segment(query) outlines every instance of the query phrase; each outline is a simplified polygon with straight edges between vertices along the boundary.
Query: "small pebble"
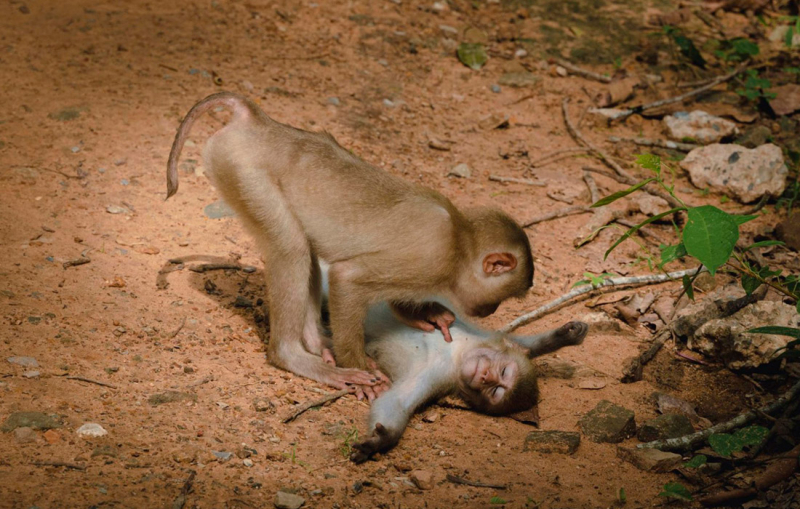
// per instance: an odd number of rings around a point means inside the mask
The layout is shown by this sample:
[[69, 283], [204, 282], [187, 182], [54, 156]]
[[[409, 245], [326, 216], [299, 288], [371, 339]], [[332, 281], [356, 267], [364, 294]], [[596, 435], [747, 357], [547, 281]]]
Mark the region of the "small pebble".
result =
[[334, 106], [339, 106], [341, 103], [339, 98], [337, 97], [331, 97], [327, 98], [327, 103]]
[[490, 88], [493, 93], [500, 93], [502, 89], [501, 88], [500, 86], [496, 84], [492, 84]]
[[23, 372], [23, 376], [27, 378], [36, 378], [40, 376], [40, 372], [37, 370], [29, 370], [31, 371], [27, 371]]
[[243, 462], [244, 466], [248, 467], [252, 467], [254, 464], [254, 463], [251, 459], [247, 458], [248, 459], [244, 459]]
[[212, 454], [222, 462], [225, 462], [229, 460], [233, 457], [233, 453], [232, 452], [222, 451], [212, 451]]
[[516, 58], [523, 58], [527, 56], [529, 54], [528, 53], [525, 49], [521, 49], [521, 48], [516, 50], [514, 55], [515, 55]]
[[384, 99], [383, 102], [384, 106], [388, 107], [389, 108], [393, 108], [395, 105], [395, 103], [389, 99]]
[[29, 367], [38, 367], [39, 365], [35, 358], [26, 356], [12, 356], [7, 359], [8, 363], [15, 364], [20, 366]]
[[120, 182], [120, 184], [124, 186], [128, 186], [130, 182], [129, 181], [128, 179], [121, 179]]

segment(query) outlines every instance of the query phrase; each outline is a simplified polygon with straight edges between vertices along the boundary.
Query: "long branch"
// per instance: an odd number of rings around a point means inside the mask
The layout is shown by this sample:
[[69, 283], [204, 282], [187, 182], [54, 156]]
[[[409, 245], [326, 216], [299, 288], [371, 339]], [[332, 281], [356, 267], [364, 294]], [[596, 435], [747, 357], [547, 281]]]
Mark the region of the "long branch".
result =
[[637, 285], [657, 284], [663, 282], [681, 279], [685, 275], [689, 275], [698, 269], [695, 268], [662, 274], [658, 274], [638, 276], [610, 278], [603, 280], [599, 285], [586, 285], [575, 288], [566, 294], [530, 312], [523, 315], [512, 321], [499, 330], [503, 332], [509, 332], [534, 320], [548, 313], [568, 301], [601, 288], [605, 288], [614, 286], [619, 287]]
[[654, 441], [637, 445], [637, 448], [653, 448], [665, 451], [687, 451], [692, 449], [704, 441], [711, 435], [717, 433], [723, 433], [743, 426], [754, 420], [763, 414], [772, 414], [787, 404], [800, 394], [800, 380], [782, 396], [773, 402], [758, 409], [749, 411], [730, 420], [716, 425], [701, 431], [681, 437], [668, 439], [660, 441]]

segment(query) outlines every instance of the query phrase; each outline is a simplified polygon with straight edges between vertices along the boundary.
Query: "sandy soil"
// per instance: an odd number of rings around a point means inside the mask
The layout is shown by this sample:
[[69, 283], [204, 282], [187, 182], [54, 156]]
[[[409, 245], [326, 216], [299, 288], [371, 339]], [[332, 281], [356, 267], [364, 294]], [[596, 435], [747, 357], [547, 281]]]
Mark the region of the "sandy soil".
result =
[[[257, 0], [171, 2], [66, 0], [54, 2], [12, 0], [0, 6], [0, 63], [3, 98], [0, 110], [0, 240], [4, 255], [1, 264], [0, 420], [16, 410], [57, 414], [64, 426], [23, 444], [10, 433], [0, 434], [0, 507], [171, 507], [192, 469], [197, 473], [186, 507], [270, 507], [278, 488], [296, 489], [310, 507], [485, 507], [496, 494], [511, 507], [590, 508], [614, 506], [618, 490], [625, 487], [629, 508], [657, 504], [660, 487], [675, 475], [644, 473], [616, 458], [616, 446], [583, 441], [575, 456], [523, 452], [524, 437], [533, 428], [510, 419], [487, 417], [445, 405], [433, 424], [415, 418], [399, 446], [378, 460], [357, 467], [346, 460], [347, 438], [364, 429], [368, 406], [349, 397], [283, 425], [280, 418], [329, 389], [268, 366], [257, 330], [260, 310], [233, 306], [237, 296], [254, 302], [263, 295], [260, 255], [235, 218], [209, 219], [202, 210], [219, 199], [201, 171], [200, 148], [208, 135], [223, 124], [224, 112], [201, 120], [181, 162], [181, 191], [165, 203], [165, 162], [178, 121], [197, 100], [222, 89], [249, 94], [274, 118], [311, 131], [325, 129], [361, 157], [390, 172], [437, 189], [460, 206], [496, 204], [521, 221], [564, 205], [545, 196], [558, 191], [582, 204], [588, 200], [580, 169], [589, 160], [575, 157], [526, 173], [530, 160], [553, 150], [575, 146], [560, 117], [561, 98], [569, 94], [574, 118], [603, 85], [576, 77], [555, 77], [539, 64], [560, 42], [528, 34], [552, 33], [553, 2], [543, 2], [529, 17], [512, 2], [473, 6], [462, 1], [437, 14], [428, 2], [355, 1], [299, 2]], [[639, 384], [618, 384], [623, 359], [635, 354], [649, 333], [625, 328], [621, 333], [593, 333], [582, 346], [560, 354], [602, 373], [603, 389], [582, 391], [577, 380], [543, 379], [540, 429], [576, 430], [579, 417], [604, 398], [631, 408], [640, 422], [656, 414], [648, 395], [659, 389], [699, 403], [702, 415], [716, 421], [740, 412], [752, 394], [751, 386], [714, 367], [692, 364], [664, 352]], [[523, 300], [509, 302], [482, 324], [492, 329], [561, 294], [587, 270], [628, 274], [648, 272], [639, 248], [630, 242], [602, 262], [602, 254], [619, 232], [610, 229], [578, 251], [571, 244], [590, 216], [579, 215], [530, 227], [538, 265], [536, 288]], [[480, 27], [490, 36], [491, 60], [479, 73], [462, 66], [454, 56], [455, 40], [439, 26]], [[158, 277], [173, 257], [253, 264], [257, 272], [180, 270]], [[523, 64], [542, 78], [534, 88], [490, 90], [503, 73]], [[581, 20], [595, 30], [597, 48], [623, 56], [623, 65], [636, 66], [624, 47], [614, 48], [604, 23]], [[528, 331], [547, 329], [588, 311], [578, 303], [524, 328]], [[617, 135], [659, 134], [659, 122], [636, 118], [613, 129]], [[505, 491], [454, 485], [445, 480], [447, 473], [509, 486]], [[431, 471], [434, 487], [422, 492], [406, 482], [409, 468]], [[25, 369], [5, 362], [8, 356], [33, 356], [40, 364], [38, 377], [23, 377]], [[84, 422], [98, 422], [110, 432], [104, 438], [85, 439], [74, 432]], [[542, 180], [547, 188], [488, 181], [489, 174]], [[197, 398], [153, 406], [150, 396], [176, 390]], [[601, 145], [609, 129], [588, 119], [582, 128]], [[468, 180], [446, 176], [458, 162], [472, 166]], [[491, 129], [489, 115], [509, 116], [508, 128]], [[626, 11], [634, 24], [642, 19], [645, 6], [637, 4]], [[274, 410], [257, 413], [254, 400], [268, 398]], [[85, 466], [84, 471], [34, 463], [63, 462]], [[83, 256], [91, 263], [64, 269], [63, 263]], [[619, 147], [620, 161], [632, 161], [633, 148]], [[211, 451], [235, 452], [228, 462], [219, 461]], [[449, 145], [448, 152], [429, 148], [432, 138]], [[597, 177], [603, 193], [620, 185]], [[114, 388], [71, 379], [67, 375], [105, 382]], [[523, 60], [512, 57], [519, 47], [529, 51]], [[657, 288], [677, 296], [675, 284]], [[669, 240], [669, 227], [655, 229]]]

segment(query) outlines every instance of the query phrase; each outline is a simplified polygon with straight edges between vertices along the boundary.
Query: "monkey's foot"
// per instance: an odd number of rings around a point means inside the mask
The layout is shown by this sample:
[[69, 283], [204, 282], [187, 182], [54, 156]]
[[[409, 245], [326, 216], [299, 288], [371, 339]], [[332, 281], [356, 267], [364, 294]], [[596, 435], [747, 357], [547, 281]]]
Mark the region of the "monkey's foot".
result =
[[396, 432], [391, 432], [380, 423], [376, 423], [375, 428], [369, 438], [362, 442], [353, 444], [350, 459], [352, 462], [359, 464], [364, 462], [376, 453], [385, 451], [395, 446], [399, 440], [399, 436]]
[[571, 345], [578, 345], [582, 343], [589, 329], [589, 325], [583, 322], [577, 321], [571, 321], [557, 329], [556, 334], [560, 344], [564, 346]]

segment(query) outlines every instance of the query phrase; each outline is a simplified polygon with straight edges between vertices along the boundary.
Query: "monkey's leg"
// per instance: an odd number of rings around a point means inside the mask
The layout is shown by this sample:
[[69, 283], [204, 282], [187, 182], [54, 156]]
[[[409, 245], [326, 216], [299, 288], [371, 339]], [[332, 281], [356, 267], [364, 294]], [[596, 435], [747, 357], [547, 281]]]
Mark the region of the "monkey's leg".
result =
[[324, 354], [326, 350], [320, 324], [322, 296], [321, 272], [316, 254], [311, 253], [311, 272], [309, 280], [309, 299], [306, 308], [306, 315], [303, 332], [303, 341], [307, 351], [313, 354], [322, 356], [326, 363], [330, 363]]
[[331, 265], [329, 271], [329, 299], [328, 304], [330, 316], [330, 322], [333, 338], [333, 350], [337, 364], [344, 367], [362, 369], [368, 369], [367, 359], [364, 349], [364, 324], [370, 300], [364, 289], [359, 286], [356, 282], [357, 275], [347, 262], [339, 262]]

